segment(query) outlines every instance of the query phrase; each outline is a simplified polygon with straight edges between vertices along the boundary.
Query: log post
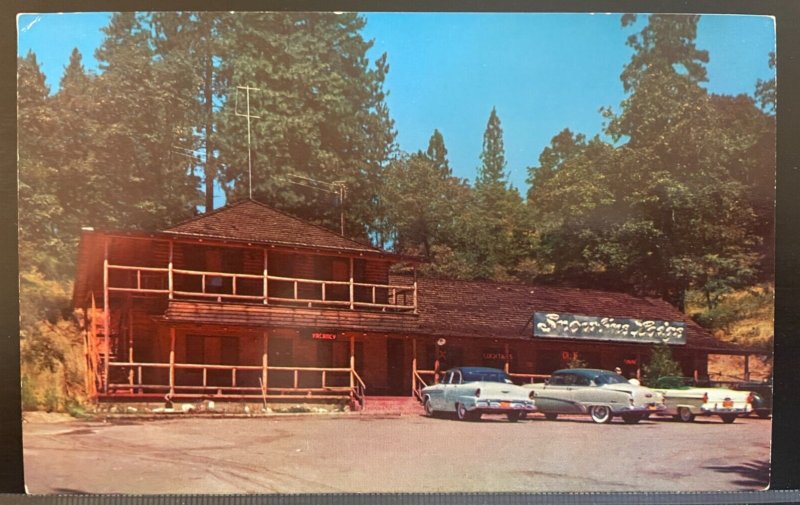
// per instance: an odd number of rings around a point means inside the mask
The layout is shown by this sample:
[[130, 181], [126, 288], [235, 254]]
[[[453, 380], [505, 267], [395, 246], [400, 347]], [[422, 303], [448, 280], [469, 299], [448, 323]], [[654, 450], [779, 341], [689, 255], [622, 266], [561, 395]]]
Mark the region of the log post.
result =
[[173, 273], [174, 255], [174, 243], [171, 239], [169, 242], [168, 273], [168, 297], [170, 300], [173, 299], [174, 285]]
[[350, 387], [352, 392], [355, 385], [355, 380], [354, 376], [355, 370], [355, 346], [354, 335], [351, 333], [349, 343], [350, 341]]
[[[264, 251], [264, 305], [267, 305], [269, 302], [269, 271], [267, 268], [267, 261], [268, 257], [266, 248]], [[266, 388], [267, 382], [265, 379], [264, 384]]]
[[105, 236], [104, 243], [103, 278], [104, 288], [104, 339], [105, 345], [104, 380], [104, 393], [108, 394], [109, 374], [110, 347], [111, 327], [111, 315], [109, 295], [109, 239]]
[[[353, 257], [349, 257], [349, 293], [350, 309], [353, 310], [354, 308], [354, 261]], [[373, 292], [374, 294], [374, 287]]]
[[750, 378], [750, 372], [749, 361], [750, 355], [749, 353], [744, 355], [744, 380], [749, 382]]
[[507, 375], [509, 372], [509, 347], [508, 343], [504, 343], [504, 370]]
[[414, 264], [413, 267], [413, 310], [414, 314], [418, 314], [417, 292], [418, 286], [417, 275], [417, 271], [416, 264]]
[[412, 365], [411, 388], [411, 396], [413, 397], [415, 394], [416, 387], [417, 363], [417, 359], [416, 338], [412, 338]]
[[[128, 362], [133, 364], [134, 360], [134, 356], [133, 317], [132, 300], [131, 302], [131, 306], [128, 307]], [[129, 370], [129, 384], [132, 386], [134, 383], [134, 371], [132, 365]]]
[[265, 396], [267, 392], [268, 376], [268, 332], [264, 331], [262, 334], [263, 345], [262, 358], [262, 388]]
[[169, 369], [169, 377], [170, 397], [174, 396], [175, 392], [175, 354], [176, 332], [175, 328], [171, 326], [170, 331], [170, 340]]

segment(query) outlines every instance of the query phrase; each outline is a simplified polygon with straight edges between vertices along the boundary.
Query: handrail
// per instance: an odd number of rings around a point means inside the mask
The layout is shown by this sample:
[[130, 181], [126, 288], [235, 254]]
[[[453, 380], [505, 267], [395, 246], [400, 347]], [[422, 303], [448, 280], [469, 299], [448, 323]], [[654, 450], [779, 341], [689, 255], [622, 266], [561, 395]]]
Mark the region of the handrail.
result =
[[[175, 384], [173, 389], [183, 391], [203, 391], [208, 390], [244, 393], [250, 392], [255, 396], [261, 396], [265, 393], [261, 386], [248, 386], [237, 383], [237, 372], [262, 372], [265, 367], [258, 365], [228, 365], [185, 363], [173, 363], [121, 362], [110, 362], [109, 367], [135, 370], [137, 374], [130, 376], [129, 382], [121, 383], [109, 383], [109, 387], [116, 389], [160, 390], [170, 391], [173, 387], [168, 384], [154, 383], [144, 383], [142, 369], [202, 370], [202, 382], [198, 384]], [[326, 384], [326, 376], [330, 373], [337, 373], [341, 374], [354, 372], [350, 368], [266, 366], [266, 371], [293, 372], [293, 387], [267, 387], [268, 391], [279, 393], [278, 397], [285, 397], [285, 393], [301, 393], [314, 396], [318, 393], [344, 393], [353, 392], [351, 386], [334, 386]], [[209, 371], [230, 371], [230, 385], [216, 385], [208, 384]], [[299, 376], [301, 372], [306, 373], [310, 372], [320, 374], [321, 385], [299, 387]], [[358, 380], [361, 398], [366, 387], [360, 377], [356, 374]]]
[[517, 373], [512, 373], [510, 372], [506, 374], [510, 377], [526, 378], [530, 379], [529, 383], [534, 383], [535, 379], [543, 379], [545, 380], [550, 378], [552, 376], [549, 374], [539, 374]]
[[[351, 309], [362, 308], [389, 309], [406, 311], [417, 311], [416, 285], [373, 283], [277, 276], [267, 274], [263, 275], [240, 273], [142, 266], [108, 264], [108, 271], [135, 272], [134, 286], [127, 285], [111, 285], [111, 280], [108, 290], [114, 292], [132, 292], [148, 294], [169, 294], [171, 299], [175, 296], [208, 298], [220, 300], [225, 299], [248, 301], [261, 301], [265, 304], [272, 302], [279, 302], [311, 304], [346, 307]], [[357, 299], [352, 288], [346, 299], [332, 300], [327, 298], [326, 287], [351, 287], [369, 290], [365, 300]], [[294, 288], [288, 297], [276, 296], [269, 296], [263, 286], [271, 281], [275, 282], [292, 283]], [[201, 287], [196, 290], [175, 289], [173, 280], [175, 275], [201, 277]], [[163, 273], [169, 287], [144, 287], [142, 273]], [[262, 295], [242, 294], [237, 284], [237, 280], [260, 281]], [[207, 290], [206, 278], [226, 278], [232, 281], [225, 292], [214, 292]], [[310, 297], [298, 291], [299, 286], [321, 286], [321, 293]], [[381, 297], [385, 297], [388, 303], [382, 302]], [[408, 293], [412, 294], [409, 300]]]
[[[427, 387], [427, 383], [424, 381], [419, 372], [426, 372], [424, 371], [419, 371], [415, 370], [413, 374], [414, 376], [413, 392], [415, 397], [421, 402], [422, 398], [421, 390], [426, 387]], [[421, 384], [421, 387], [418, 386]]]
[[355, 369], [349, 369], [352, 375], [356, 381], [355, 387], [351, 393], [353, 397], [360, 405], [363, 410], [365, 403], [365, 396], [366, 386], [364, 382], [356, 371]]

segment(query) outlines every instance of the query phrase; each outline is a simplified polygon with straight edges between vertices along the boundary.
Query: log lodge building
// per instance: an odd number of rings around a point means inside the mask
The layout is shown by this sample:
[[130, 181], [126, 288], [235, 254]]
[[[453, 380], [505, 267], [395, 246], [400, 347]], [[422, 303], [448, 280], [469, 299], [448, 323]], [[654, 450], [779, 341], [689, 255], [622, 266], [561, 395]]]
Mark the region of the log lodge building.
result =
[[721, 342], [664, 300], [594, 290], [488, 282], [467, 282], [416, 277], [421, 258], [399, 256], [346, 238], [252, 200], [231, 204], [157, 233], [82, 230], [73, 303], [85, 313], [86, 385], [89, 395], [96, 400], [124, 401], [224, 399], [257, 402], [279, 400], [349, 401], [358, 409], [373, 396], [414, 396], [449, 366], [482, 365], [504, 369], [517, 381], [541, 380], [577, 356], [591, 367], [610, 369], [620, 366], [627, 377], [637, 377], [655, 342], [666, 341], [686, 375], [706, 376], [708, 354], [743, 354], [747, 377], [748, 355], [759, 352]]

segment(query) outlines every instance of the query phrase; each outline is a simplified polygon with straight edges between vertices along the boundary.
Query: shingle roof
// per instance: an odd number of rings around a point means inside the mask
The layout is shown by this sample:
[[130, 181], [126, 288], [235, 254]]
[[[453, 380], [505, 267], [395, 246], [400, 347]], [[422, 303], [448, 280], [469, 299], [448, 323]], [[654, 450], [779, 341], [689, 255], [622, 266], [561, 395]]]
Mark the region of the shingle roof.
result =
[[323, 227], [315, 225], [252, 200], [243, 200], [188, 220], [164, 231], [166, 233], [198, 238], [210, 238], [228, 240], [242, 240], [257, 243], [301, 247], [331, 249], [354, 252], [388, 254], [381, 250], [345, 237]]
[[425, 278], [419, 278], [418, 282], [419, 296], [419, 330], [430, 335], [499, 338], [519, 338], [528, 339], [532, 338], [531, 317], [535, 311], [569, 313], [582, 315], [686, 322], [687, 332], [687, 347], [704, 349], [737, 350], [742, 348], [718, 340], [708, 331], [696, 324], [692, 319], [664, 300], [637, 296], [616, 292], [549, 286], [539, 286], [505, 283], [459, 281]]

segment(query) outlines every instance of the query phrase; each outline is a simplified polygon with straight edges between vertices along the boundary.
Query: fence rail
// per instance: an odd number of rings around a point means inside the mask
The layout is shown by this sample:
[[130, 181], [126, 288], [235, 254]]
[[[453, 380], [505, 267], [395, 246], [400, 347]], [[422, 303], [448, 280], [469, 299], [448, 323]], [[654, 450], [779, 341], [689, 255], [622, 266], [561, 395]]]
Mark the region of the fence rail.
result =
[[416, 284], [402, 285], [314, 279], [270, 275], [266, 273], [262, 275], [224, 272], [108, 264], [109, 292], [128, 292], [166, 295], [170, 298], [187, 299], [197, 298], [224, 301], [260, 302], [264, 304], [280, 304], [335, 307], [351, 309], [375, 309], [383, 311], [417, 311]]
[[[363, 403], [364, 383], [354, 370], [347, 368], [299, 367], [244, 365], [230, 365], [175, 363], [113, 362], [109, 364], [111, 377], [127, 376], [126, 382], [108, 382], [109, 392], [128, 391], [136, 395], [151, 392], [165, 393], [170, 396], [195, 396], [199, 394], [205, 396], [269, 398], [297, 398], [302, 397], [325, 398], [360, 398]], [[276, 386], [261, 381], [263, 374], [271, 373]], [[199, 372], [191, 375], [181, 375], [180, 371]], [[341, 377], [339, 382], [331, 377]]]

